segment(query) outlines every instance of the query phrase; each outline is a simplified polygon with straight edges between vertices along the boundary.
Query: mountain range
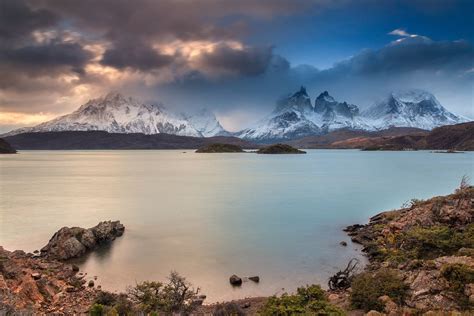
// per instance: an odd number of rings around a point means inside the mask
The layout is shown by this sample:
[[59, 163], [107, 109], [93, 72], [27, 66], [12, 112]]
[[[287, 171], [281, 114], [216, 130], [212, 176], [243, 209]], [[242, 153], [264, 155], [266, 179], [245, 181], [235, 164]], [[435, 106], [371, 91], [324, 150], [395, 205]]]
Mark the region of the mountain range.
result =
[[430, 130], [439, 126], [456, 124], [468, 121], [467, 119], [456, 115], [445, 109], [431, 93], [420, 90], [408, 90], [390, 93], [385, 99], [377, 103], [365, 111], [361, 111], [358, 106], [344, 102], [336, 101], [326, 90], [316, 98], [313, 106], [305, 88], [301, 87], [299, 91], [279, 101], [274, 111], [256, 124], [254, 128], [248, 128], [236, 134], [240, 137], [246, 139], [265, 142], [271, 141], [298, 139], [306, 136], [323, 135], [335, 130], [344, 129], [370, 131], [384, 130], [393, 127], [409, 127]]
[[357, 105], [338, 101], [326, 91], [320, 93], [313, 103], [305, 88], [301, 87], [299, 91], [279, 100], [271, 113], [259, 121], [254, 126], [235, 133], [226, 131], [211, 111], [203, 109], [193, 115], [172, 113], [161, 104], [145, 103], [131, 97], [126, 97], [116, 92], [89, 101], [71, 113], [33, 127], [21, 128], [2, 135], [9, 136], [25, 133], [77, 131], [105, 131], [111, 133], [140, 133], [148, 135], [159, 134], [199, 137], [234, 136], [256, 142], [270, 142], [292, 140], [310, 136], [323, 135], [336, 130], [343, 129], [367, 131], [377, 131], [395, 127], [408, 127], [429, 130], [440, 126], [456, 124], [468, 121], [466, 118], [453, 114], [441, 105], [434, 95], [428, 92], [414, 89], [390, 93], [386, 98], [362, 112]]

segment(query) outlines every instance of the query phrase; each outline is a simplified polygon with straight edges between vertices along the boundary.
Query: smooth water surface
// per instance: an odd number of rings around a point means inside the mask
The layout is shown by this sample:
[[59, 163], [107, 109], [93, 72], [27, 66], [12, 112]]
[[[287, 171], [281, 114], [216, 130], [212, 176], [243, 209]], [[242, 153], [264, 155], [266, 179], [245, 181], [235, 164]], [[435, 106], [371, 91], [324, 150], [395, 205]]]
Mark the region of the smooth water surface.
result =
[[[91, 227], [103, 220], [119, 220], [127, 227], [124, 236], [83, 259], [80, 264], [90, 277], [99, 276], [97, 283], [108, 289], [124, 290], [126, 286], [142, 280], [163, 280], [171, 270], [176, 270], [208, 295], [208, 302], [251, 296], [276, 294], [293, 290], [299, 285], [316, 282], [325, 285], [329, 276], [345, 266], [350, 258], [359, 256], [356, 245], [340, 246], [339, 241], [350, 240], [340, 229], [354, 223], [365, 223], [369, 217], [381, 211], [396, 208], [412, 198], [425, 198], [452, 192], [464, 174], [474, 179], [474, 153], [446, 154], [426, 152], [366, 152], [351, 150], [309, 150], [307, 155], [207, 154], [178, 150], [173, 151], [21, 151], [18, 155], [0, 155], [0, 244], [9, 250], [20, 249], [32, 251], [45, 245], [54, 232], [63, 226]], [[260, 275], [261, 283], [245, 282], [241, 288], [232, 288], [227, 279], [234, 273], [241, 276]]]

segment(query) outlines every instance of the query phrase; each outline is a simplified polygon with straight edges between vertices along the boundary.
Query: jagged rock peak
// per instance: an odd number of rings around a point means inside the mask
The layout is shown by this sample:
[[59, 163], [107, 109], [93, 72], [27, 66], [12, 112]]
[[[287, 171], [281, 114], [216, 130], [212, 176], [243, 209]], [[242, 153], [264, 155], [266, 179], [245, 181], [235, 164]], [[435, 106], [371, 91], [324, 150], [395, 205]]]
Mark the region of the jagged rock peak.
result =
[[297, 97], [304, 96], [308, 97], [307, 91], [305, 87], [303, 86], [301, 86], [299, 91], [295, 92], [291, 97], [294, 98], [292, 97]]

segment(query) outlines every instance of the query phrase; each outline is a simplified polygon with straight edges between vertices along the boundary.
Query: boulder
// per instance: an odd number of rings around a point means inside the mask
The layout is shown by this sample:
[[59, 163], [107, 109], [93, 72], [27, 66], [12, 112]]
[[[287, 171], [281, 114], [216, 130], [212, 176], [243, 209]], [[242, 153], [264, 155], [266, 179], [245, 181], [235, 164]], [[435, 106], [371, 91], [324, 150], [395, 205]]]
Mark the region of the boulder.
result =
[[41, 255], [52, 259], [63, 260], [80, 257], [88, 251], [95, 249], [97, 246], [111, 241], [118, 237], [123, 235], [125, 228], [119, 221], [106, 221], [104, 222], [100, 222], [97, 226], [87, 229], [76, 227], [64, 227], [54, 234], [46, 246], [41, 249]]
[[259, 276], [253, 276], [249, 277], [249, 280], [253, 281], [257, 283], [261, 280], [260, 279]]
[[236, 286], [240, 286], [242, 283], [242, 279], [236, 275], [232, 275], [229, 280], [232, 285]]
[[342, 242], [341, 240], [340, 245], [345, 247], [346, 245], [347, 247], [347, 242], [343, 241]]

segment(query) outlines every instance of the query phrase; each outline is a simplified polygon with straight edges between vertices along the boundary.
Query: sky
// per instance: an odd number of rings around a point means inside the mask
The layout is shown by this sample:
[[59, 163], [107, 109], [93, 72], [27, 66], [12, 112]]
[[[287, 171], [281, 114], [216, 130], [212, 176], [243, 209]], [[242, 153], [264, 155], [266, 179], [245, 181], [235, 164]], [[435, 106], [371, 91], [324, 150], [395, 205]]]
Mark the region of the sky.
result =
[[356, 0], [199, 0], [0, 0], [0, 132], [36, 124], [71, 112], [90, 99], [115, 91], [150, 102], [161, 103], [175, 112], [194, 112], [201, 108], [212, 109], [225, 128], [234, 131], [247, 127], [273, 109], [277, 99], [305, 85], [313, 101], [325, 89], [337, 99], [366, 108], [393, 90], [417, 88], [431, 91], [449, 111], [474, 119], [473, 85], [474, 81], [474, 1], [450, 0]]

